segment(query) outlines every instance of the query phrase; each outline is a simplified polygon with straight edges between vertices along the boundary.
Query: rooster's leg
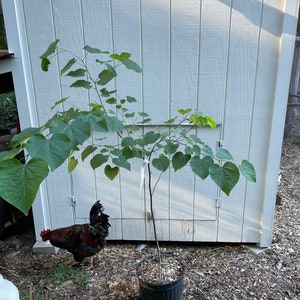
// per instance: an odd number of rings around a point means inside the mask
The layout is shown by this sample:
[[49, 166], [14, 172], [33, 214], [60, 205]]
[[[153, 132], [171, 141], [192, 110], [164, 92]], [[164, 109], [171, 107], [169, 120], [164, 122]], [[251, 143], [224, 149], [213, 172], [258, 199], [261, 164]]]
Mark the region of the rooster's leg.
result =
[[80, 262], [76, 262], [74, 259], [69, 260], [61, 263], [66, 266], [78, 267], [82, 264]]
[[94, 268], [93, 261], [94, 263], [94, 258], [92, 255], [89, 260], [89, 262], [88, 266], [85, 267], [85, 270], [90, 270]]
[[66, 261], [62, 262], [63, 265], [68, 266], [73, 265], [75, 263], [74, 259], [73, 259]]

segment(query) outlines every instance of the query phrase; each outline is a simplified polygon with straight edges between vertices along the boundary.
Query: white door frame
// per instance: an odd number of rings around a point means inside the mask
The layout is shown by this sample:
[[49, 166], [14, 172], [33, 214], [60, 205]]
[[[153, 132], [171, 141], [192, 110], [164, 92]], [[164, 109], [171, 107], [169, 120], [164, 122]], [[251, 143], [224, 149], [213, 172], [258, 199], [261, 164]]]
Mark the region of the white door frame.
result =
[[273, 182], [277, 182], [280, 165], [280, 161], [282, 148], [283, 136], [285, 121], [285, 114], [287, 107], [287, 103], [289, 90], [290, 78], [292, 67], [294, 53], [295, 39], [295, 33], [294, 31], [297, 26], [297, 18], [299, 7], [299, 0], [287, 0], [285, 4], [285, 10], [282, 28], [281, 45], [278, 63], [277, 79], [274, 102], [269, 142], [268, 155], [265, 179], [265, 191], [263, 197], [264, 201], [262, 209], [261, 228], [260, 242], [259, 247], [269, 247], [272, 242], [273, 225], [275, 210], [275, 202], [277, 190], [269, 187], [274, 186]]
[[[35, 103], [35, 96], [32, 82], [31, 67], [29, 57], [25, 23], [23, 11], [22, 2], [18, 0], [2, 0], [2, 6], [7, 38], [8, 49], [10, 53], [14, 53], [14, 58], [8, 59], [0, 62], [0, 73], [12, 72], [12, 73], [20, 123], [21, 128], [32, 127], [39, 126]], [[51, 228], [51, 222], [48, 203], [45, 183], [42, 183], [32, 208], [34, 218], [35, 232], [38, 233], [41, 228]], [[53, 247], [41, 242], [37, 242], [34, 246], [34, 249], [41, 250], [40, 248], [42, 248], [49, 253], [55, 251]], [[40, 240], [40, 236], [36, 236], [36, 241]]]

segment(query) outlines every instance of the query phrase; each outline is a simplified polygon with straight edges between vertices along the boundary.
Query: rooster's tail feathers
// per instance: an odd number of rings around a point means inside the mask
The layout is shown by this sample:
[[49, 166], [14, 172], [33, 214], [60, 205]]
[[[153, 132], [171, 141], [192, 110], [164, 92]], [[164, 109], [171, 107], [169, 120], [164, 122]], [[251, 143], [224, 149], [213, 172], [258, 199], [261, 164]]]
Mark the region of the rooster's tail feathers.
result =
[[101, 205], [100, 200], [98, 200], [92, 207], [90, 211], [90, 224], [93, 225], [97, 223], [101, 220], [101, 216], [104, 210], [104, 208], [102, 204]]

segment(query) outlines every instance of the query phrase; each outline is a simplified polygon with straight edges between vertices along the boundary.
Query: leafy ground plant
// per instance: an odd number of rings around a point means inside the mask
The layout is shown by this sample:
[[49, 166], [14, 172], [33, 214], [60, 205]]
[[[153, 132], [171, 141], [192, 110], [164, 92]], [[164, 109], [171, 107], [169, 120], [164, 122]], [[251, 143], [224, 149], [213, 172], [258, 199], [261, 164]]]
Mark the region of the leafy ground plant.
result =
[[73, 280], [77, 283], [81, 285], [87, 285], [90, 281], [88, 274], [83, 271], [82, 269], [73, 267], [68, 265], [63, 265], [63, 264], [58, 266], [50, 273], [48, 278], [51, 283], [58, 283], [60, 284], [65, 282], [69, 280]]
[[18, 123], [18, 116], [16, 100], [14, 92], [10, 92], [8, 93], [4, 93], [0, 94], [0, 135], [7, 134], [9, 134], [13, 128], [17, 127]]
[[[20, 300], [31, 300], [32, 298], [31, 299], [27, 291], [25, 292], [21, 292], [20, 295]], [[37, 294], [34, 299], [37, 300], [47, 300], [47, 297], [43, 295]]]

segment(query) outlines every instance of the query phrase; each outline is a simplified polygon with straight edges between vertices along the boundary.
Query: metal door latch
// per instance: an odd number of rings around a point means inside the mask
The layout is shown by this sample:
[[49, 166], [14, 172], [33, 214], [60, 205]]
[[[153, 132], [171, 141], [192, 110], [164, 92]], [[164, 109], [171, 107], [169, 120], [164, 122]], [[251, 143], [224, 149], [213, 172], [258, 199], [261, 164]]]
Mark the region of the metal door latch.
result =
[[71, 204], [72, 206], [76, 206], [77, 204], [77, 197], [75, 196], [70, 196]]
[[223, 202], [221, 198], [217, 198], [216, 201], [216, 208], [221, 208], [222, 206], [222, 202]]

